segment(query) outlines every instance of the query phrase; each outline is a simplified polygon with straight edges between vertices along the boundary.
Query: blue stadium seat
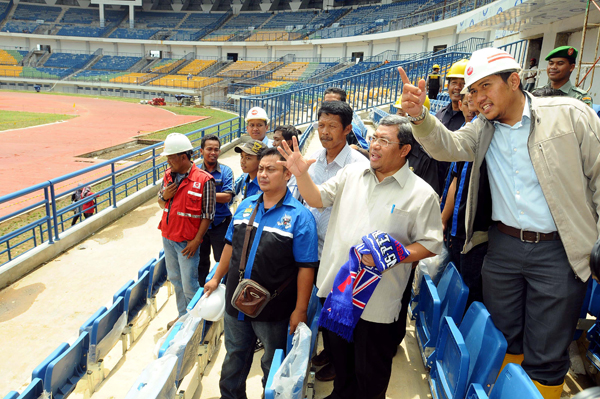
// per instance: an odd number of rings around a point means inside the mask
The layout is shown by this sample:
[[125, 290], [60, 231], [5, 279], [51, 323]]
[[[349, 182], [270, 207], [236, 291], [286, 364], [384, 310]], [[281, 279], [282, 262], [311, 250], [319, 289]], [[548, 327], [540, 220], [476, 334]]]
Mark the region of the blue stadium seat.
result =
[[89, 335], [87, 332], [80, 335], [72, 346], [49, 364], [47, 368], [44, 380], [44, 390], [51, 393], [53, 399], [62, 399], [67, 397], [75, 388], [79, 380], [86, 374], [89, 343]]
[[465, 399], [488, 399], [488, 397], [484, 389], [478, 384], [474, 384], [470, 385], [466, 395]]
[[137, 281], [127, 289], [124, 299], [125, 309], [128, 315], [127, 323], [131, 323], [133, 319], [134, 319], [147, 303], [147, 295], [149, 284], [149, 272], [145, 271]]
[[69, 345], [66, 343], [61, 343], [57, 348], [33, 370], [32, 375], [32, 380], [39, 379], [43, 380], [45, 377], [47, 368], [50, 363], [69, 349]]
[[468, 297], [469, 290], [459, 273], [454, 264], [451, 261], [446, 268], [437, 286], [438, 294], [442, 302], [441, 305], [441, 316], [448, 316], [452, 317], [457, 325], [459, 325], [463, 317]]
[[120, 288], [119, 289], [113, 296], [113, 305], [119, 297], [123, 297], [124, 299], [127, 290], [130, 286], [134, 284], [134, 280], [129, 280], [127, 283]]
[[148, 272], [150, 273], [151, 268], [154, 264], [157, 261], [154, 258], [149, 261], [143, 266], [138, 270], [138, 280], [142, 276], [144, 272]]
[[183, 322], [178, 321], [174, 324], [169, 332], [169, 333], [159, 350], [158, 356], [159, 358], [163, 356], [177, 334], [181, 329], [183, 326]]
[[448, 317], [444, 317], [441, 323], [438, 341], [436, 347], [436, 358], [431, 370], [430, 377], [430, 384], [432, 396], [439, 399], [460, 399], [464, 398], [467, 386], [470, 358], [469, 352], [461, 334], [452, 318]]
[[[481, 385], [486, 393], [489, 392], [500, 370], [507, 347], [507, 343], [502, 333], [497, 329], [492, 320], [491, 316], [485, 307], [481, 302], [473, 302], [467, 311], [462, 321], [459, 329], [465, 342], [468, 351], [470, 356], [467, 384], [471, 384], [476, 383]], [[459, 395], [464, 398], [464, 391]]]
[[38, 378], [34, 378], [32, 381], [22, 393], [18, 395], [18, 399], [38, 399], [44, 392], [42, 379]]
[[19, 393], [15, 391], [12, 391], [8, 393], [3, 399], [18, 399], [19, 395]]
[[[90, 335], [90, 347], [96, 347], [93, 360], [97, 361], [104, 358], [109, 351], [113, 348], [120, 338], [120, 334], [111, 336], [111, 342], [103, 341], [107, 336], [115, 327], [116, 323], [123, 314], [124, 310], [124, 297], [119, 297], [107, 311], [94, 320]], [[102, 342], [102, 346], [97, 345]]]
[[274, 355], [271, 365], [270, 371], [267, 380], [265, 390], [265, 399], [275, 399], [275, 393], [272, 389], [272, 385], [275, 374], [280, 367], [284, 359], [284, 353], [282, 349], [276, 349]]
[[167, 274], [165, 258], [163, 253], [156, 262], [151, 266], [150, 271], [150, 282], [148, 290], [148, 298], [154, 297], [167, 280]]
[[79, 330], [79, 334], [81, 334], [86, 331], [91, 330], [95, 320], [99, 317], [104, 313], [107, 311], [106, 307], [102, 306], [80, 326]]
[[433, 351], [437, 340], [441, 315], [441, 301], [434, 283], [428, 275], [424, 275], [420, 290], [420, 296], [419, 307], [416, 320], [416, 334], [417, 338], [423, 358], [425, 364], [430, 367], [432, 364], [431, 362], [427, 363], [427, 359]]
[[502, 371], [498, 377], [490, 394], [488, 399], [512, 399], [516, 398], [539, 399], [544, 399], [530, 378], [525, 372], [521, 366], [510, 362]]

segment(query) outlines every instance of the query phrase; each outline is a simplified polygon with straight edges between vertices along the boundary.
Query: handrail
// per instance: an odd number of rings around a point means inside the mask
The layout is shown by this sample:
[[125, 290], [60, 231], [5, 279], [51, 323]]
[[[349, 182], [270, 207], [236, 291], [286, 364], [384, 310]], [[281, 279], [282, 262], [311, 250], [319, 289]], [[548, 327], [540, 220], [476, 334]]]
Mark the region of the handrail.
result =
[[[17, 223], [0, 237], [0, 267], [29, 250], [43, 243], [51, 244], [60, 238], [60, 234], [71, 227], [70, 221], [82, 214], [81, 205], [94, 200], [93, 210], [97, 211], [109, 207], [118, 207], [120, 201], [147, 186], [155, 185], [166, 165], [166, 161], [160, 161], [160, 150], [164, 145], [163, 141], [88, 167], [75, 172], [69, 173], [6, 195], [0, 196], [0, 212], [15, 205], [18, 209], [0, 216], [0, 223], [9, 223], [27, 218], [28, 223], [22, 227]], [[235, 117], [185, 134], [190, 138], [197, 154], [201, 138], [208, 133], [217, 134], [223, 143], [230, 142], [241, 135], [241, 121], [239, 117]], [[68, 197], [82, 185], [93, 186], [95, 193], [93, 197], [87, 197], [72, 203]]]

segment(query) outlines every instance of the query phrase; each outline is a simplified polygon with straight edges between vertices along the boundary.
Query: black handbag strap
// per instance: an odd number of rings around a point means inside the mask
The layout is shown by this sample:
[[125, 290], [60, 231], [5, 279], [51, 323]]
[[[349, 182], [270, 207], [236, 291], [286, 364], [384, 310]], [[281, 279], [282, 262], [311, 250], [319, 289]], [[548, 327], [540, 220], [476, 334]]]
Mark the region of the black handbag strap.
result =
[[246, 228], [243, 246], [239, 267], [240, 281], [242, 280], [245, 270], [248, 256], [248, 252], [249, 240], [252, 230], [259, 203], [258, 202], [254, 208]]
[[[245, 233], [244, 242], [241, 255], [239, 269], [239, 275], [240, 273], [239, 281], [242, 281], [244, 274], [248, 258], [248, 254], [249, 240], [252, 230], [259, 203], [258, 202], [254, 208], [246, 228]], [[273, 298], [280, 294], [294, 279], [294, 274], [287, 279], [276, 289], [271, 298]]]

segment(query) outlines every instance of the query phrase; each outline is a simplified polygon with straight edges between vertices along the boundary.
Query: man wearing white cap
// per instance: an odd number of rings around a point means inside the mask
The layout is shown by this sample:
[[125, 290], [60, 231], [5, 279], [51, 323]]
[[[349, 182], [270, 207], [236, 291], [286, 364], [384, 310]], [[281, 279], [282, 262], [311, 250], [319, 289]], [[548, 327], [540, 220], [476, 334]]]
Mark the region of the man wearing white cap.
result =
[[252, 139], [257, 140], [262, 142], [269, 147], [272, 147], [273, 140], [269, 139], [266, 135], [268, 128], [269, 120], [268, 116], [266, 112], [263, 108], [257, 107], [252, 107], [248, 112], [245, 120], [247, 127], [247, 132]]
[[506, 362], [520, 363], [546, 399], [560, 399], [565, 376], [569, 368], [568, 347], [572, 339], [590, 275], [589, 256], [599, 231], [598, 217], [600, 206], [600, 121], [591, 109], [581, 102], [567, 97], [537, 98], [523, 91], [518, 74], [521, 68], [511, 55], [499, 49], [486, 48], [473, 53], [465, 71], [465, 91], [469, 91], [480, 113], [478, 119], [452, 133], [424, 109], [425, 81], [421, 80], [416, 87], [410, 83], [403, 69], [399, 68], [403, 83], [402, 108], [409, 114], [415, 137], [434, 158], [449, 161], [473, 161], [467, 201], [465, 253], [487, 238], [473, 232], [473, 222], [477, 209], [480, 169], [485, 159], [489, 178], [492, 202], [492, 225], [488, 231], [489, 245], [482, 271], [484, 303], [490, 312], [495, 324], [503, 333], [508, 343]]
[[[162, 156], [166, 156], [169, 167], [165, 172], [158, 194], [158, 204], [164, 211], [159, 226], [162, 234], [166, 265], [169, 279], [174, 286], [179, 317], [185, 314], [187, 306], [199, 288], [198, 277], [199, 247], [208, 228], [215, 215], [216, 195], [214, 178], [208, 173], [197, 167], [191, 159], [193, 152], [193, 147], [188, 137], [179, 133], [173, 133], [167, 136]], [[169, 328], [176, 320], [168, 324]]]

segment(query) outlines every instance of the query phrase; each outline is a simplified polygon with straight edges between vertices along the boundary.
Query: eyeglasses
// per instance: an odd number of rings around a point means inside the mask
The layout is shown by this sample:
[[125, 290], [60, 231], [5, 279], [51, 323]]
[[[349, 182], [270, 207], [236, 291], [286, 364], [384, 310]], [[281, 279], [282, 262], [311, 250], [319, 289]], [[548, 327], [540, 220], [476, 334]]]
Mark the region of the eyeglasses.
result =
[[371, 145], [378, 144], [383, 148], [387, 148], [390, 144], [395, 144], [404, 145], [404, 144], [400, 142], [389, 141], [389, 140], [384, 138], [372, 137], [370, 143]]

